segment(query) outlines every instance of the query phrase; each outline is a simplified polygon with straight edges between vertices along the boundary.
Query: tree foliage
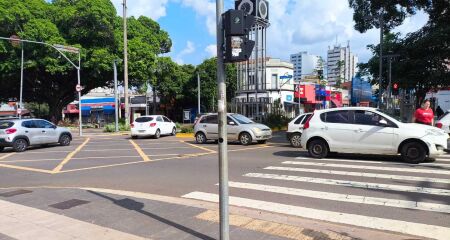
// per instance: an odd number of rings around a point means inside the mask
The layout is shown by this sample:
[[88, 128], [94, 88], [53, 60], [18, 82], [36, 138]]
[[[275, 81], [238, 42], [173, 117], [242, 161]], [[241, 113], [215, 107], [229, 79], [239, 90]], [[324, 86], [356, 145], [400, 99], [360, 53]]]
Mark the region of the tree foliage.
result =
[[[363, 0], [349, 0], [350, 6], [355, 10], [354, 15], [355, 29], [361, 32], [364, 32], [374, 27], [379, 28], [380, 23], [377, 17], [370, 19], [381, 12], [387, 33], [384, 39], [383, 52], [388, 54], [389, 52], [401, 55], [392, 61], [392, 77], [394, 82], [399, 83], [401, 88], [406, 88], [415, 89], [417, 93], [418, 99], [424, 98], [425, 94], [431, 89], [441, 87], [450, 86], [450, 1], [446, 0], [379, 0], [375, 1]], [[429, 20], [422, 28], [415, 32], [409, 33], [403, 38], [398, 34], [388, 32], [396, 26], [401, 25], [406, 17], [416, 13], [418, 10], [422, 10], [429, 14]], [[372, 81], [376, 83], [379, 78], [378, 68], [379, 58], [379, 45], [368, 45], [374, 56], [366, 64], [360, 64], [360, 70], [364, 75], [372, 76]], [[383, 88], [387, 87], [387, 67], [385, 67], [383, 73]], [[386, 63], [387, 59], [382, 59]]]

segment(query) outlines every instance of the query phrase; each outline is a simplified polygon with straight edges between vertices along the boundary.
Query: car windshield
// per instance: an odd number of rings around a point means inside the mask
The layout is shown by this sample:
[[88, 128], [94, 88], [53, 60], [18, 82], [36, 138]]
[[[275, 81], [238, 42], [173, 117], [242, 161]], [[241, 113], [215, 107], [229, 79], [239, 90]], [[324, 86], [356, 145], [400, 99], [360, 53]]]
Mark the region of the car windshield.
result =
[[407, 123], [407, 121], [406, 120], [402, 120], [399, 116], [391, 115], [393, 114], [388, 112], [388, 111], [377, 109], [378, 112], [383, 113], [383, 114], [388, 116], [393, 119], [398, 121], [399, 122]]
[[11, 127], [15, 124], [13, 122], [5, 121], [1, 122], [0, 123], [0, 129], [6, 129]]
[[234, 115], [230, 115], [235, 119], [236, 119], [237, 122], [241, 124], [249, 124], [254, 123], [253, 121], [246, 117], [242, 115], [238, 114], [232, 114]]
[[153, 117], [140, 117], [136, 119], [135, 122], [142, 123], [149, 122], [153, 120]]

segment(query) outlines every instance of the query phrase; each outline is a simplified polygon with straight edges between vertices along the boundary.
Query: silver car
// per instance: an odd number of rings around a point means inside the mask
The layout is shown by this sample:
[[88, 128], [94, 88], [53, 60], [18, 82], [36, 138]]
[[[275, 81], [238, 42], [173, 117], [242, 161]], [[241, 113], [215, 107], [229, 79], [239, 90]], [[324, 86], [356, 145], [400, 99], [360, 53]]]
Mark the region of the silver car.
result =
[[28, 146], [58, 143], [63, 146], [67, 146], [70, 145], [73, 136], [67, 128], [59, 127], [45, 120], [39, 119], [14, 119], [12, 120], [0, 120], [0, 151], [3, 151], [7, 147], [12, 147], [17, 152], [22, 152], [26, 150]]
[[[267, 126], [262, 124], [256, 123], [244, 116], [239, 114], [231, 113], [227, 113], [227, 123], [228, 141], [239, 141], [243, 145], [249, 145], [255, 141], [261, 144], [266, 143], [266, 141], [272, 137], [272, 133], [271, 129]], [[218, 114], [208, 114], [200, 117], [194, 126], [195, 137], [197, 143], [205, 143], [209, 140], [218, 140]]]

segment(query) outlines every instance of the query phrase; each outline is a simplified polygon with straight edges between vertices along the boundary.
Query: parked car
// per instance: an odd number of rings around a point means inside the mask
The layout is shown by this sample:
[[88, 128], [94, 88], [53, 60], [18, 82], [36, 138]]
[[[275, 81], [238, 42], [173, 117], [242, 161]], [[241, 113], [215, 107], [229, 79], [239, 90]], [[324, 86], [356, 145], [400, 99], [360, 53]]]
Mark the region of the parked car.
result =
[[175, 123], [165, 116], [161, 115], [150, 115], [148, 116], [143, 116], [136, 118], [134, 122], [131, 125], [131, 137], [134, 139], [140, 137], [146, 137], [151, 136], [157, 139], [162, 135], [176, 135], [177, 131]]
[[292, 147], [298, 148], [301, 147], [301, 136], [303, 129], [303, 125], [312, 114], [313, 113], [304, 113], [306, 114], [301, 114], [295, 118], [290, 122], [289, 121], [288, 128], [286, 134], [287, 135], [287, 139], [290, 143]]
[[435, 126], [443, 130], [447, 133], [450, 134], [450, 110], [449, 110], [443, 114], [436, 122]]
[[[266, 141], [272, 137], [272, 133], [271, 129], [267, 126], [262, 124], [256, 123], [244, 116], [239, 114], [231, 113], [227, 113], [227, 121], [228, 141], [239, 141], [243, 145], [249, 145], [255, 141], [260, 144], [266, 143]], [[194, 126], [195, 138], [197, 143], [205, 143], [209, 140], [218, 140], [218, 114], [208, 114], [200, 117]]]
[[59, 127], [43, 119], [12, 119], [10, 120], [0, 120], [0, 151], [4, 150], [7, 147], [12, 147], [17, 152], [23, 152], [30, 146], [58, 143], [63, 146], [69, 146], [72, 140], [72, 135], [68, 128]]
[[301, 139], [301, 143], [308, 151], [310, 156], [316, 158], [324, 158], [331, 152], [347, 153], [370, 154], [382, 154], [391, 155], [401, 154], [404, 161], [411, 163], [419, 163], [424, 161], [427, 157], [431, 158], [435, 158], [443, 154], [447, 146], [447, 142], [449, 135], [442, 130], [431, 126], [412, 123], [403, 123], [385, 113], [373, 108], [361, 107], [348, 107], [344, 108], [340, 108], [321, 110], [315, 111], [313, 115], [304, 125]]

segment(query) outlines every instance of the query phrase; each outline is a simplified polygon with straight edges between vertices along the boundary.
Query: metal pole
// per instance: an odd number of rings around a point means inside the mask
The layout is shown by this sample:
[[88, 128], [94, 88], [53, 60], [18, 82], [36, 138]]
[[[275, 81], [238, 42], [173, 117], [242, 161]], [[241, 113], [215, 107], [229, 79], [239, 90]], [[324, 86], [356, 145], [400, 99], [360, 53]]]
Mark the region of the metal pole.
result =
[[[81, 105], [82, 107], [81, 100], [81, 89], [79, 92], [78, 90], [79, 107], [79, 136], [81, 136], [83, 135], [82, 130], [82, 114]], [[80, 81], [80, 77], [81, 59], [81, 54], [79, 51], [79, 62], [77, 70], [78, 84], [79, 85], [81, 86]]]
[[381, 12], [380, 16], [379, 14], [380, 30], [380, 42], [379, 65], [379, 95], [378, 104], [378, 108], [381, 108], [382, 94], [382, 68], [383, 50], [383, 24], [384, 26], [383, 17], [383, 12]]
[[229, 201], [228, 174], [227, 137], [227, 127], [226, 90], [224, 65], [223, 58], [223, 48], [224, 36], [222, 26], [222, 19], [221, 15], [223, 12], [224, 5], [223, 0], [216, 0], [217, 38], [217, 70], [218, 96], [218, 103], [219, 143], [219, 193], [220, 215], [220, 240], [229, 240]]
[[[21, 73], [20, 88], [20, 92], [19, 109], [23, 110], [23, 84], [24, 60], [24, 53], [23, 42], [21, 45]], [[22, 111], [19, 115], [19, 119], [23, 118], [22, 117]]]
[[[255, 97], [256, 115], [256, 121], [258, 121], [259, 113], [258, 95], [259, 75], [259, 58], [258, 60], [259, 54], [259, 27], [260, 26], [256, 25], [255, 30], [255, 35], [256, 33], [255, 39], [256, 47], [255, 45], [256, 54], [255, 59], [256, 57], [255, 68]], [[259, 6], [257, 0], [256, 5], [257, 6]]]
[[127, 1], [123, 0], [123, 24], [124, 30], [123, 28], [124, 34], [124, 84], [125, 112], [125, 123], [127, 127], [129, 124], [130, 118], [128, 90], [128, 66], [127, 45], [127, 40], [128, 42], [127, 35]]
[[388, 107], [390, 111], [391, 109], [390, 110], [391, 107], [393, 102], [391, 98], [391, 92], [392, 74], [391, 70], [392, 66], [392, 59], [390, 56], [388, 60], [389, 62], [389, 81], [387, 89], [388, 99], [389, 104]]
[[114, 60], [114, 91], [115, 109], [115, 132], [117, 132], [119, 131], [118, 122], [118, 88], [117, 73], [117, 69], [116, 60]]
[[201, 94], [200, 77], [198, 72], [197, 74], [198, 90], [198, 114], [202, 113], [201, 112]]

